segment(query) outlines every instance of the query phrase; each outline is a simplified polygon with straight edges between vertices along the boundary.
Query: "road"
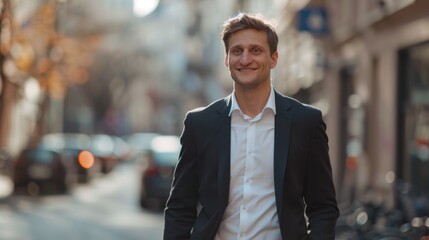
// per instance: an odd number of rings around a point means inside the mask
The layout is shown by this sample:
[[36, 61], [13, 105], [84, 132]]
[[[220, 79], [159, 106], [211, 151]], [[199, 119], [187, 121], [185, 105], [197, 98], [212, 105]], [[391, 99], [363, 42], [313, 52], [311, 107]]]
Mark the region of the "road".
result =
[[113, 172], [93, 180], [87, 184], [78, 186], [68, 194], [38, 197], [22, 196], [12, 196], [6, 201], [0, 203], [0, 240], [6, 240], [136, 240], [153, 240], [162, 239], [163, 221], [162, 212], [145, 210], [140, 208], [137, 201], [138, 197], [138, 174], [133, 164], [119, 165]]

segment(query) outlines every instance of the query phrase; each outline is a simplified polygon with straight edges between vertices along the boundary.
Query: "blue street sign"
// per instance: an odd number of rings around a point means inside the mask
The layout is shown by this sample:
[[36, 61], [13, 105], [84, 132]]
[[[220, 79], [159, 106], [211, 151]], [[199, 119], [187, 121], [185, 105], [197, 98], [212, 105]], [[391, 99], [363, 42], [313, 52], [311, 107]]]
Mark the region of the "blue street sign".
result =
[[324, 34], [328, 33], [328, 18], [326, 9], [323, 7], [307, 7], [300, 10], [297, 15], [298, 19], [298, 30], [317, 34]]

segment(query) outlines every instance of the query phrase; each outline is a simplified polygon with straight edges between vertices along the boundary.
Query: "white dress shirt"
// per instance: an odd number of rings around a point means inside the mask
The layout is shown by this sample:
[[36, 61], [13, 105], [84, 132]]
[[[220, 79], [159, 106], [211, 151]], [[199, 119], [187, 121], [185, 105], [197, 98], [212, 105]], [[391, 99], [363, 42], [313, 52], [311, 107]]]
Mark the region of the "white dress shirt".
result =
[[274, 180], [274, 125], [276, 112], [274, 91], [271, 87], [271, 92], [268, 100], [262, 112], [253, 118], [243, 114], [236, 100], [234, 93], [232, 95], [232, 104], [230, 112], [231, 120], [231, 162], [229, 202], [224, 214], [222, 222], [215, 238], [217, 240], [255, 239], [260, 240], [274, 240], [281, 239], [281, 235], [279, 226], [275, 199]]

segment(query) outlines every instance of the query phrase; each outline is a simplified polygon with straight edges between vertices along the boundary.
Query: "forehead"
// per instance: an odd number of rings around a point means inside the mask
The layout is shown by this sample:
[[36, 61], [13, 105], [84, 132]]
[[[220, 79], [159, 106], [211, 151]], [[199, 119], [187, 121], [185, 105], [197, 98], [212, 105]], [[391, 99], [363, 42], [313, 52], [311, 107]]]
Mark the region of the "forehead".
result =
[[229, 47], [231, 48], [239, 46], [241, 47], [248, 46], [252, 46], [256, 45], [262, 47], [268, 47], [268, 42], [267, 35], [264, 31], [260, 31], [253, 29], [244, 29], [234, 33], [230, 36], [229, 43]]

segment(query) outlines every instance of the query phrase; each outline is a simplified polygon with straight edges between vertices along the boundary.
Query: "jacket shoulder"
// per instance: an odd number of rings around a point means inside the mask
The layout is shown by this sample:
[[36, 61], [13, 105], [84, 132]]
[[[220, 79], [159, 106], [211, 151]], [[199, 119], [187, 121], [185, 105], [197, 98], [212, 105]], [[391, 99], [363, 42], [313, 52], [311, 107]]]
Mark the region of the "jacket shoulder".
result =
[[228, 98], [224, 98], [213, 102], [206, 106], [193, 109], [187, 112], [184, 122], [185, 128], [183, 129], [193, 129], [192, 131], [197, 133], [201, 136], [208, 136], [213, 133], [213, 129], [218, 129], [214, 126], [219, 126], [219, 123], [223, 122], [228, 119], [228, 115], [229, 105]]
[[[319, 121], [322, 117], [322, 111], [318, 108], [312, 105], [300, 102], [300, 101], [291, 97], [278, 94], [278, 96], [276, 99], [276, 104], [280, 111], [286, 114], [287, 115], [291, 114], [293, 115], [295, 119], [301, 122], [306, 122]], [[285, 109], [285, 111], [281, 110]]]
[[194, 115], [201, 115], [217, 113], [219, 114], [226, 110], [230, 107], [230, 102], [229, 104], [230, 98], [230, 96], [223, 98], [215, 101], [206, 106], [196, 108], [189, 111], [188, 111], [187, 115], [191, 114]]
[[304, 111], [316, 112], [320, 112], [321, 110], [315, 106], [310, 104], [304, 103], [294, 98], [280, 94], [279, 92], [278, 94], [278, 98], [282, 104], [292, 108], [293, 110]]

